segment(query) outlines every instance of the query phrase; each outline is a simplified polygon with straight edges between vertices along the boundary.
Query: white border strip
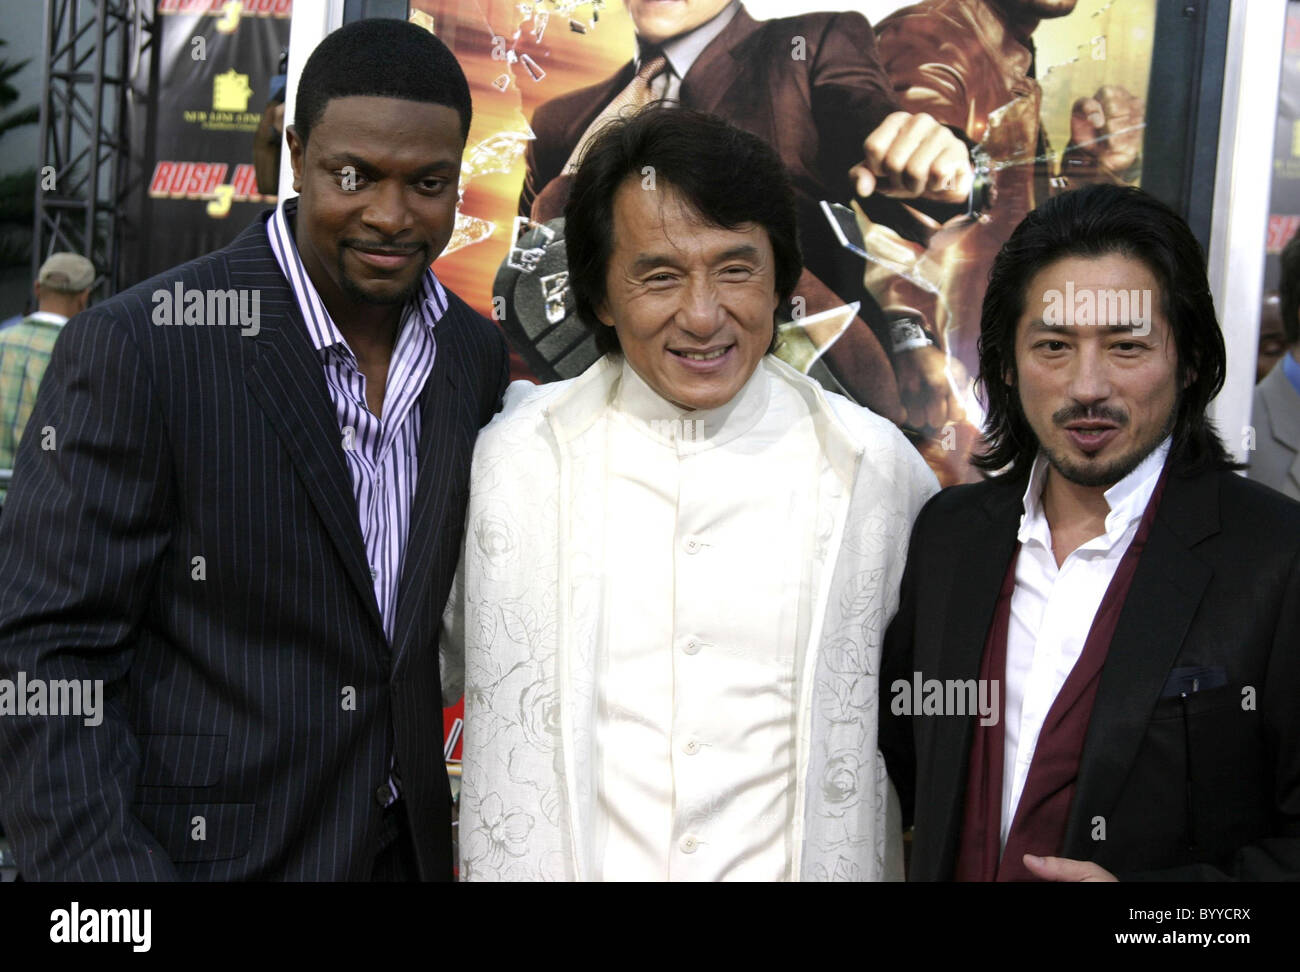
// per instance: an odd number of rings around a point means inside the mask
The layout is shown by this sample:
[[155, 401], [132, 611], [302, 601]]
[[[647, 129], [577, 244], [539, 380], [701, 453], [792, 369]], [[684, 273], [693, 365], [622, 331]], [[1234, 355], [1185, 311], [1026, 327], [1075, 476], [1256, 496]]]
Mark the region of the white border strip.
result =
[[1277, 113], [1287, 5], [1286, 0], [1234, 0], [1230, 17], [1208, 260], [1209, 279], [1229, 355], [1225, 387], [1210, 409], [1226, 445], [1242, 462], [1248, 460], [1243, 433], [1251, 421], [1272, 172], [1273, 144]]
[[[313, 50], [325, 36], [343, 24], [344, 0], [294, 0], [291, 18], [286, 89], [285, 126], [292, 124], [296, 103], [296, 95], [303, 66]], [[282, 143], [278, 197], [281, 201], [294, 193], [292, 171], [287, 143]]]

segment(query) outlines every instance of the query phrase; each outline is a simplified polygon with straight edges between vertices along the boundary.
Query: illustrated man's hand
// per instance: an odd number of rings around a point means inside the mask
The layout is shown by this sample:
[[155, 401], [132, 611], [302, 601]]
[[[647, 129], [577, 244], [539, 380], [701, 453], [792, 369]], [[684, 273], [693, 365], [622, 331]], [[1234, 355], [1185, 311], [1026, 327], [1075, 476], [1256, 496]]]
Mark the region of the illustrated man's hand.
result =
[[1098, 89], [1094, 96], [1079, 98], [1073, 105], [1070, 125], [1071, 137], [1068, 152], [1090, 156], [1096, 163], [1114, 173], [1122, 173], [1133, 165], [1140, 156], [1143, 141], [1145, 102], [1121, 86], [1107, 85]]
[[850, 170], [858, 196], [865, 197], [875, 192], [896, 198], [924, 198], [954, 204], [964, 203], [969, 196], [973, 180], [973, 171], [968, 149], [962, 141], [928, 114], [899, 111], [891, 114], [863, 141], [864, 161]]
[[281, 101], [277, 103], [269, 109], [271, 116], [271, 123], [276, 133], [277, 141], [283, 133], [284, 123], [283, 123], [285, 108], [285, 103]]
[[1037, 857], [1026, 853], [1022, 860], [1029, 871], [1042, 880], [1058, 882], [1118, 882], [1117, 877], [1093, 862], [1053, 857]]
[[954, 391], [947, 372], [948, 358], [941, 349], [932, 345], [896, 353], [894, 360], [895, 375], [906, 414], [905, 425], [920, 431], [933, 432], [948, 423], [958, 421], [965, 417], [964, 409]]

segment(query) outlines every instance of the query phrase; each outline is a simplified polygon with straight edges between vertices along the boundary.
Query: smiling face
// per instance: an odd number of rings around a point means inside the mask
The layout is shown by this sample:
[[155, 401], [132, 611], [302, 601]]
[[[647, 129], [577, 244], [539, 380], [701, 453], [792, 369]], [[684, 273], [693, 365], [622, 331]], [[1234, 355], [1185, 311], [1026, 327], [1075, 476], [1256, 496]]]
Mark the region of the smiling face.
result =
[[716, 408], [730, 401], [749, 379], [771, 344], [777, 303], [774, 254], [766, 229], [751, 223], [732, 231], [706, 222], [661, 181], [658, 191], [643, 191], [640, 180], [630, 176], [615, 193], [613, 211], [613, 245], [606, 273], [606, 296], [597, 312], [602, 323], [614, 328], [628, 363], [661, 397], [688, 409]]
[[633, 20], [638, 38], [649, 43], [656, 44], [686, 33], [706, 23], [728, 6], [730, 0], [623, 0]]
[[300, 193], [295, 231], [297, 247], [307, 271], [335, 321], [372, 317], [379, 306], [394, 310], [416, 291], [424, 271], [443, 250], [451, 236], [456, 212], [458, 175], [464, 144], [459, 113], [450, 106], [371, 96], [353, 96], [329, 100], [304, 147], [294, 128], [286, 130], [294, 176], [293, 188]]
[[[1022, 316], [1017, 323], [1015, 350], [1017, 392], [1023, 411], [1054, 471], [1083, 487], [1110, 487], [1136, 468], [1172, 430], [1178, 402], [1177, 355], [1173, 332], [1163, 313], [1159, 282], [1142, 261], [1114, 253], [1098, 258], [1065, 257], [1040, 270], [1028, 284]], [[1087, 292], [1097, 298], [1087, 324], [1077, 316], [1054, 314], [1049, 309], [1062, 306], [1060, 295], [1075, 295], [1073, 307], [1082, 310]], [[1110, 298], [1127, 291], [1128, 302]], [[1121, 313], [1126, 302], [1130, 313]]]

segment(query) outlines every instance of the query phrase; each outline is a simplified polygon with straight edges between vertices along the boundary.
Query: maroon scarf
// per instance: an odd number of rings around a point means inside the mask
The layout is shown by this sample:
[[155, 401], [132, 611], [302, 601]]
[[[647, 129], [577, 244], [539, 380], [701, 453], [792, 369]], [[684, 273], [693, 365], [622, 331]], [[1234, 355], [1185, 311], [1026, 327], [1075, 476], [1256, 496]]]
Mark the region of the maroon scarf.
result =
[[[1167, 469], [1162, 472], [1140, 522], [1136, 535], [1122, 558], [1098, 608], [1081, 653], [1048, 712], [1036, 744], [1027, 779], [1010, 828], [1005, 851], [1000, 851], [1000, 840], [1004, 747], [1005, 691], [1000, 692], [1001, 708], [996, 722], [988, 726], [977, 724], [969, 762], [963, 821], [954, 879], [960, 881], [1013, 881], [1038, 880], [1023, 865], [1023, 855], [1058, 856], [1061, 852], [1078, 774], [1079, 762], [1106, 656], [1165, 486]], [[1017, 544], [997, 600], [980, 667], [979, 679], [999, 679], [1005, 688], [1007, 640], [1019, 549]]]

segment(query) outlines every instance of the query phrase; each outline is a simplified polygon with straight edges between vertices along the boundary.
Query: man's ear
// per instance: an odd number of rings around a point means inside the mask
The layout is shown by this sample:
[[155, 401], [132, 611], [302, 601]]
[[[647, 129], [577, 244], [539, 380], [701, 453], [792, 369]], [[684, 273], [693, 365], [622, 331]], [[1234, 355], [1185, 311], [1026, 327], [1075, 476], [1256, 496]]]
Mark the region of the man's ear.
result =
[[609, 313], [607, 301], [602, 300], [599, 304], [595, 305], [594, 309], [598, 320], [606, 326], [613, 328], [615, 324], [613, 316]]
[[290, 125], [285, 130], [285, 135], [290, 154], [290, 159], [293, 176], [292, 188], [296, 192], [301, 192], [302, 174], [305, 157], [305, 144], [299, 136], [295, 126]]

